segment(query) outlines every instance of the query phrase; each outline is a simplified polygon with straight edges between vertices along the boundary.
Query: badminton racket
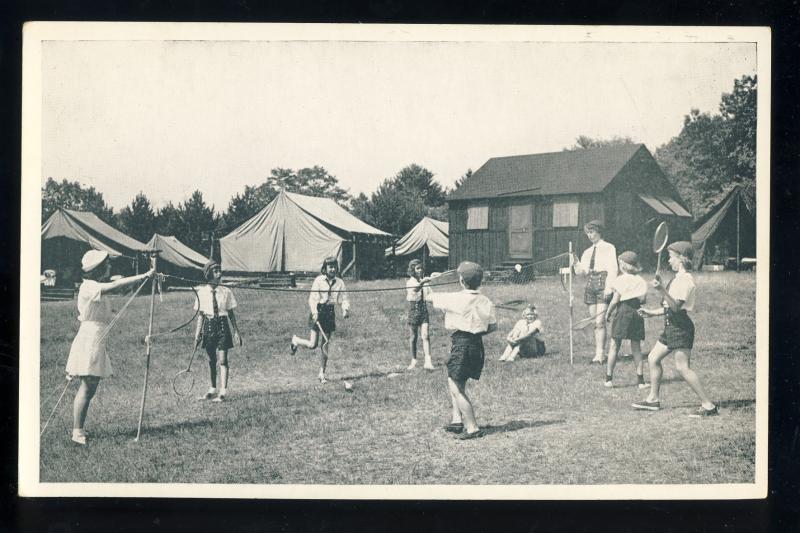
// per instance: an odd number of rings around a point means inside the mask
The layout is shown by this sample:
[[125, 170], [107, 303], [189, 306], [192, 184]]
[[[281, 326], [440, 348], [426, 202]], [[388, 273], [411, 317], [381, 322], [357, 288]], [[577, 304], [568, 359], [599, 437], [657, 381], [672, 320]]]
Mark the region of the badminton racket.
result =
[[659, 278], [660, 272], [661, 257], [669, 236], [669, 229], [666, 222], [661, 222], [657, 227], [654, 234], [653, 243], [653, 252], [657, 254], [657, 259], [656, 278]]

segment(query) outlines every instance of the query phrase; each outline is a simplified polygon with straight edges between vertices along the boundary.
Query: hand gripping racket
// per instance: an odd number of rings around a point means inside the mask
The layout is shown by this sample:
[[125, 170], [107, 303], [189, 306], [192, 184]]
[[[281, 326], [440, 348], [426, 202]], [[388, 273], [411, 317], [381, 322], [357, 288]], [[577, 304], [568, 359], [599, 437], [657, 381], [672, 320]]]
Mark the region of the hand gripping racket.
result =
[[173, 391], [179, 396], [184, 396], [189, 394], [194, 386], [195, 380], [194, 376], [191, 372], [191, 367], [199, 346], [200, 346], [200, 342], [196, 342], [186, 369], [179, 372], [175, 375], [172, 381]]
[[653, 252], [657, 254], [657, 261], [656, 278], [659, 278], [661, 259], [661, 255], [667, 243], [669, 235], [669, 230], [666, 222], [661, 222], [656, 228], [653, 240]]

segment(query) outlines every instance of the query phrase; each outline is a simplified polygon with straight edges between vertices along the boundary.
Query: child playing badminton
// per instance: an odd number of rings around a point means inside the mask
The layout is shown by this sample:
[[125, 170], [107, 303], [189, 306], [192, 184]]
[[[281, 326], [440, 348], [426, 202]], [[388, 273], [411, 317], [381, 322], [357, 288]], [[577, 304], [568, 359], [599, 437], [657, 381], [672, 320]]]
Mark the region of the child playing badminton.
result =
[[328, 383], [325, 374], [330, 346], [333, 334], [336, 328], [335, 315], [335, 305], [339, 303], [343, 312], [343, 319], [348, 317], [350, 305], [344, 282], [337, 275], [339, 271], [338, 262], [335, 257], [327, 257], [322, 264], [321, 273], [313, 282], [309, 295], [308, 302], [310, 313], [308, 322], [310, 330], [309, 339], [302, 339], [293, 335], [290, 344], [291, 353], [295, 354], [298, 346], [303, 346], [309, 349], [316, 349], [321, 333], [324, 342], [320, 348], [320, 368], [318, 376], [320, 383]]
[[542, 323], [538, 316], [535, 305], [529, 304], [524, 309], [522, 313], [522, 318], [517, 322], [512, 330], [506, 338], [507, 344], [504, 352], [498, 360], [502, 362], [510, 362], [515, 360], [518, 355], [521, 357], [532, 357], [544, 355], [545, 351], [545, 344], [542, 338]]
[[[462, 440], [480, 437], [482, 433], [476, 422], [473, 405], [466, 394], [466, 384], [468, 379], [479, 380], [484, 364], [484, 350], [482, 336], [498, 329], [494, 304], [479, 291], [483, 275], [482, 267], [476, 263], [465, 261], [460, 264], [457, 271], [463, 291], [455, 293], [439, 293], [428, 296], [434, 307], [445, 311], [445, 328], [452, 331], [450, 356], [446, 364], [448, 372], [448, 388], [452, 405], [452, 414], [451, 423], [446, 426], [444, 430], [459, 434], [457, 438]], [[426, 277], [423, 282], [429, 281]]]
[[422, 285], [420, 281], [423, 277], [423, 269], [422, 262], [416, 258], [409, 262], [408, 271], [409, 278], [406, 283], [406, 299], [408, 303], [408, 316], [407, 320], [410, 330], [409, 342], [411, 357], [411, 361], [408, 367], [409, 371], [417, 366], [417, 339], [421, 335], [424, 354], [424, 369], [433, 370], [430, 351], [429, 328], [429, 314], [426, 300], [430, 297], [431, 291], [430, 287]]
[[649, 354], [650, 384], [650, 393], [645, 400], [632, 404], [635, 409], [656, 411], [660, 409], [659, 394], [663, 370], [661, 363], [664, 358], [674, 353], [677, 371], [701, 400], [701, 407], [690, 416], [697, 417], [718, 415], [718, 407], [710, 400], [697, 375], [690, 367], [690, 362], [695, 330], [694, 325], [688, 314], [694, 307], [696, 299], [694, 279], [689, 272], [693, 255], [692, 243], [685, 241], [679, 241], [668, 245], [669, 265], [677, 275], [665, 286], [657, 276], [651, 284], [663, 297], [661, 309], [640, 309], [639, 314], [643, 317], [664, 315], [665, 320], [663, 332]]
[[[208, 283], [197, 288], [197, 299], [194, 309], [198, 311], [198, 317], [195, 334], [195, 344], [201, 343], [208, 356], [209, 364], [210, 388], [199, 400], [225, 401], [228, 390], [229, 365], [228, 352], [236, 344], [243, 345], [234, 313], [237, 303], [233, 293], [228, 287], [220, 285], [222, 272], [219, 264], [212, 260], [205, 264], [203, 271], [204, 277]], [[217, 364], [219, 364], [220, 388], [217, 390]]]
[[611, 292], [610, 288], [618, 274], [617, 256], [615, 246], [602, 239], [604, 227], [600, 221], [594, 220], [587, 223], [584, 227], [584, 231], [592, 246], [586, 249], [582, 255], [581, 260], [574, 265], [576, 274], [587, 274], [587, 283], [584, 293], [584, 302], [589, 308], [589, 315], [595, 317], [595, 356], [591, 363], [602, 363], [604, 352], [606, 336], [606, 323], [604, 314]]
[[84, 280], [79, 289], [77, 299], [80, 327], [71, 347], [66, 367], [69, 378], [76, 377], [80, 379], [80, 386], [73, 403], [73, 420], [72, 441], [82, 445], [86, 445], [87, 437], [84, 427], [90, 403], [96, 392], [100, 379], [112, 375], [111, 362], [107, 352], [105, 339], [112, 316], [110, 304], [105, 295], [146, 279], [154, 274], [153, 268], [144, 274], [118, 279], [109, 283], [111, 265], [108, 253], [103, 251], [91, 250], [84, 254], [81, 263]]
[[647, 282], [638, 274], [642, 271], [637, 253], [630, 251], [625, 251], [618, 257], [619, 267], [622, 272], [611, 285], [613, 296], [605, 315], [606, 322], [611, 321], [613, 316], [611, 331], [611, 342], [609, 346], [606, 375], [604, 385], [609, 388], [613, 386], [613, 374], [620, 348], [623, 340], [629, 340], [635, 364], [638, 387], [643, 388], [647, 387], [644, 381], [643, 372], [643, 362], [641, 350], [641, 342], [645, 337], [644, 319], [638, 314], [641, 304], [645, 301], [647, 290]]

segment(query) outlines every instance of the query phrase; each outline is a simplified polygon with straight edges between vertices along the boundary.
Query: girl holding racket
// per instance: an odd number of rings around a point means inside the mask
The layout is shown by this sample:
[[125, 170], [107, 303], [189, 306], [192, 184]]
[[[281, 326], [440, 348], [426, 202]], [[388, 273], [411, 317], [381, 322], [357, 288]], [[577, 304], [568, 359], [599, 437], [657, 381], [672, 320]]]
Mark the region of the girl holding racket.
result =
[[293, 335], [290, 344], [291, 353], [295, 354], [298, 346], [302, 346], [312, 350], [317, 348], [320, 333], [323, 337], [324, 341], [320, 349], [320, 368], [318, 376], [320, 383], [328, 383], [325, 375], [331, 339], [336, 328], [335, 315], [335, 305], [339, 303], [343, 312], [343, 319], [348, 317], [350, 305], [343, 279], [337, 276], [339, 271], [338, 262], [335, 257], [327, 257], [322, 264], [321, 273], [314, 281], [309, 294], [308, 303], [310, 310], [308, 323], [310, 330], [309, 339], [303, 339]]
[[614, 245], [603, 240], [603, 232], [604, 228], [601, 222], [596, 219], [587, 223], [584, 227], [584, 232], [593, 245], [585, 250], [580, 261], [574, 263], [575, 273], [587, 275], [587, 283], [584, 293], [584, 303], [588, 306], [590, 316], [595, 317], [595, 355], [591, 363], [602, 363], [606, 339], [606, 326], [605, 313], [608, 301], [611, 295], [611, 286], [618, 275], [617, 254]]
[[[197, 299], [195, 303], [195, 310], [199, 311], [195, 333], [195, 344], [201, 343], [208, 356], [210, 384], [208, 391], [197, 399], [221, 402], [226, 400], [229, 371], [228, 351], [236, 344], [243, 345], [234, 313], [237, 303], [233, 293], [228, 287], [220, 285], [222, 273], [220, 265], [212, 260], [205, 264], [203, 271], [204, 277], [208, 283], [197, 288]], [[217, 390], [217, 364], [219, 364], [220, 388]]]
[[665, 286], [657, 276], [651, 285], [662, 294], [662, 307], [658, 309], [640, 309], [639, 313], [641, 317], [664, 316], [665, 324], [663, 332], [649, 354], [650, 384], [650, 393], [645, 400], [632, 404], [635, 409], [658, 411], [660, 407], [659, 393], [663, 370], [661, 364], [662, 360], [670, 354], [675, 353], [676, 369], [701, 400], [701, 407], [690, 416], [701, 417], [717, 415], [719, 410], [706, 393], [697, 375], [690, 367], [690, 362], [695, 330], [694, 325], [688, 314], [695, 306], [695, 283], [689, 271], [693, 253], [692, 243], [685, 241], [671, 243], [667, 248], [669, 255], [669, 265], [677, 275]]
[[415, 369], [417, 362], [417, 339], [421, 335], [424, 354], [424, 369], [433, 370], [430, 351], [429, 328], [429, 314], [427, 304], [431, 291], [430, 287], [421, 285], [424, 273], [422, 262], [416, 258], [409, 262], [408, 269], [409, 278], [406, 283], [406, 299], [408, 303], [408, 316], [407, 320], [410, 330], [409, 347], [410, 345], [411, 361], [407, 370]]
[[153, 269], [143, 274], [109, 282], [111, 266], [108, 253], [103, 251], [89, 250], [82, 258], [83, 281], [78, 292], [77, 304], [81, 325], [71, 347], [66, 367], [67, 376], [80, 378], [80, 386], [74, 400], [72, 441], [82, 445], [86, 445], [87, 437], [84, 426], [90, 403], [96, 392], [100, 379], [112, 375], [111, 362], [106, 350], [105, 338], [112, 315], [110, 303], [105, 295], [146, 279], [154, 274]]
[[638, 388], [646, 388], [643, 375], [643, 362], [641, 350], [641, 342], [645, 337], [644, 319], [638, 314], [641, 304], [645, 302], [647, 291], [647, 283], [639, 274], [642, 269], [640, 265], [638, 255], [631, 251], [625, 251], [618, 257], [619, 265], [622, 274], [617, 277], [611, 286], [613, 293], [612, 299], [606, 312], [606, 321], [612, 321], [611, 334], [611, 340], [609, 347], [606, 375], [604, 385], [609, 388], [613, 387], [612, 378], [618, 354], [623, 340], [629, 340], [635, 364]]

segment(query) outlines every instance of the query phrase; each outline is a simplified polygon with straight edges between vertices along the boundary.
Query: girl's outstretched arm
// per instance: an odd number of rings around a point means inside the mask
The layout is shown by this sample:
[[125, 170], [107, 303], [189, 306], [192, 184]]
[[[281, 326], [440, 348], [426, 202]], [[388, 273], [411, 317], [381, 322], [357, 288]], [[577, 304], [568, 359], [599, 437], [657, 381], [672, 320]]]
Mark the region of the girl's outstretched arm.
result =
[[145, 273], [139, 275], [122, 278], [114, 281], [101, 283], [99, 284], [101, 293], [112, 292], [136, 283], [144, 280], [152, 276], [156, 271], [152, 268]]

